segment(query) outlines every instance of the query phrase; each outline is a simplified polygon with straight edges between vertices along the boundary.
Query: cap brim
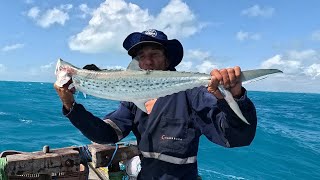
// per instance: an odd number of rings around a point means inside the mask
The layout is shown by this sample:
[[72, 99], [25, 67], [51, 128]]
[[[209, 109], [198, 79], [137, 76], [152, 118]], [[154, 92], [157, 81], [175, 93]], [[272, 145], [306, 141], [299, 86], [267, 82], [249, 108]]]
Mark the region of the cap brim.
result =
[[153, 41], [140, 41], [142, 42], [137, 43], [134, 45], [129, 49], [128, 50], [128, 54], [133, 57], [137, 55], [135, 54], [138, 52], [136, 52], [142, 45], [151, 44], [155, 44], [163, 46], [165, 49], [165, 46], [159, 42]]

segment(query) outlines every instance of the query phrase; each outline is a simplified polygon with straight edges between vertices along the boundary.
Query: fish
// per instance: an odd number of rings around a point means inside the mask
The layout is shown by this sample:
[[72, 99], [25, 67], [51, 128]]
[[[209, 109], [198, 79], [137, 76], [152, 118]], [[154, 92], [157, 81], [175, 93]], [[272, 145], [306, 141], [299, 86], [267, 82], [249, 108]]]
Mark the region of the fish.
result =
[[[133, 59], [126, 70], [113, 70], [93, 71], [79, 68], [59, 58], [56, 65], [55, 73], [57, 77], [56, 85], [61, 87], [72, 79], [72, 83], [69, 89], [73, 87], [77, 90], [86, 94], [105, 99], [120, 101], [125, 101], [132, 102], [140, 109], [145, 112], [147, 112], [145, 105], [146, 102], [150, 100], [162, 97], [197, 87], [203, 86], [207, 86], [211, 78], [210, 74], [195, 72], [163, 71], [159, 70], [143, 70], [140, 68], [137, 60]], [[282, 71], [277, 69], [255, 69], [255, 70], [241, 71], [241, 81], [243, 82], [276, 73], [282, 73]], [[249, 123], [243, 115], [238, 105], [235, 101], [230, 91], [219, 84], [218, 88], [229, 106], [242, 121], [249, 125]]]

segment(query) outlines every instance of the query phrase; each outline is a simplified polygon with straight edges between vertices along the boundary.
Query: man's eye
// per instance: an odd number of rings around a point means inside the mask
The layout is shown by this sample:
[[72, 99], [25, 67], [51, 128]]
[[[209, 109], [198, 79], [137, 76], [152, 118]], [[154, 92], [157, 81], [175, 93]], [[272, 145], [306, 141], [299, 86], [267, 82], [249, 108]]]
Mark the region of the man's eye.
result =
[[146, 57], [142, 55], [141, 54], [138, 58], [140, 59], [138, 60], [144, 59]]
[[159, 53], [153, 53], [152, 56], [153, 57], [157, 58], [158, 56], [159, 58], [161, 54]]

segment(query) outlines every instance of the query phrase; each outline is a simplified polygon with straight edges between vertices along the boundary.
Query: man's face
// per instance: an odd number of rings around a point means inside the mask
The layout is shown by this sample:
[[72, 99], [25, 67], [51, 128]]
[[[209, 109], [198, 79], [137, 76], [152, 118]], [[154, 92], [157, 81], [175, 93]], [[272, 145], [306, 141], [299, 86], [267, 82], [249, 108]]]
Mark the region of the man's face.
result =
[[164, 50], [157, 47], [149, 46], [143, 46], [137, 53], [137, 57], [136, 57], [139, 63], [140, 68], [146, 70], [167, 70], [168, 66], [168, 64], [166, 58], [164, 54]]

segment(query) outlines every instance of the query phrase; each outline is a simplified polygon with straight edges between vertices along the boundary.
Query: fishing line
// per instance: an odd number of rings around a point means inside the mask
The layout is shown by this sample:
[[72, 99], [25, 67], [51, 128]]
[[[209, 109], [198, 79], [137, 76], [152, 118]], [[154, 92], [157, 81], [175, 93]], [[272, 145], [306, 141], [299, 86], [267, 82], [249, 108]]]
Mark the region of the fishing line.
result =
[[116, 147], [114, 152], [107, 166], [108, 168], [110, 166], [113, 160], [118, 149], [118, 144], [115, 144]]

